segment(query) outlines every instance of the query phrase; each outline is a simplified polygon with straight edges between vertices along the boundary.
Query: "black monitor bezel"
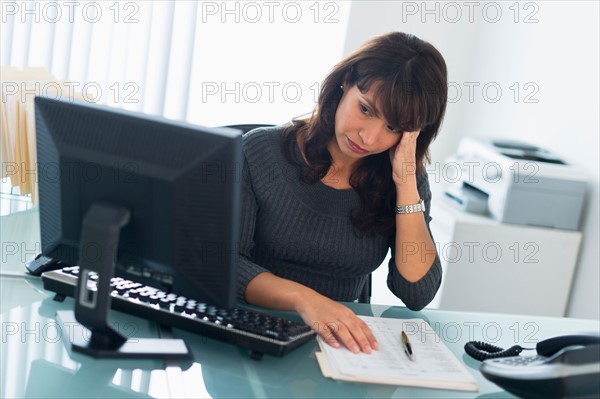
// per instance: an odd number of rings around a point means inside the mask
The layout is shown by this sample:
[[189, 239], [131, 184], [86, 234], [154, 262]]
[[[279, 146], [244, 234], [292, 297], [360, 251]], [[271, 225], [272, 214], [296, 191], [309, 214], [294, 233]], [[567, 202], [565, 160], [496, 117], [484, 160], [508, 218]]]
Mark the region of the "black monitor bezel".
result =
[[[87, 123], [92, 130], [94, 121], [108, 119], [124, 127], [142, 126], [155, 132], [169, 132], [174, 148], [160, 148], [161, 152], [176, 151], [178, 139], [187, 146], [197, 141], [198, 146], [211, 140], [217, 143], [204, 160], [204, 166], [224, 163], [226, 171], [205, 178], [213, 183], [223, 181], [222, 193], [213, 193], [215, 184], [211, 185], [211, 194], [220, 198], [216, 210], [195, 208], [191, 210], [194, 218], [210, 215], [221, 214], [224, 230], [220, 231], [218, 241], [213, 238], [210, 242], [214, 246], [196, 244], [204, 242], [201, 237], [188, 237], [189, 241], [181, 239], [172, 251], [181, 253], [188, 251], [188, 259], [195, 256], [202, 261], [197, 267], [206, 267], [206, 262], [221, 262], [222, 269], [217, 277], [213, 272], [211, 278], [223, 279], [216, 284], [217, 294], [206, 291], [215, 290], [215, 282], [206, 283], [192, 274], [182, 271], [181, 265], [174, 261], [176, 253], [166, 254], [174, 262], [165, 262], [165, 253], [159, 260], [155, 259], [154, 252], [146, 257], [128, 254], [122, 240], [119, 241], [120, 251], [116, 261], [116, 274], [208, 303], [227, 308], [235, 306], [237, 296], [236, 273], [237, 269], [241, 186], [241, 169], [243, 162], [241, 144], [241, 132], [233, 129], [204, 127], [144, 114], [81, 101], [66, 101], [37, 96], [35, 100], [40, 219], [42, 254], [69, 264], [77, 264], [81, 255], [80, 236], [76, 238], [65, 233], [68, 224], [72, 230], [74, 223], [81, 225], [87, 206], [76, 206], [68, 200], [70, 193], [80, 182], [64, 178], [62, 173], [69, 161], [73, 169], [73, 157], [90, 155], [90, 149], [80, 142], [78, 149], [60, 142], [56, 129], [76, 129]], [[167, 191], [151, 199], [167, 206], [174, 204], [192, 204], [200, 197], [186, 198], [182, 191], [175, 190], [172, 194]], [[163, 224], [173, 226], [186, 216], [180, 206], [175, 206], [171, 213], [153, 215]], [[88, 159], [75, 159], [74, 167], [96, 164]], [[124, 179], [135, 175], [133, 171], [117, 167]], [[57, 177], [49, 176], [46, 171], [53, 168], [62, 172]], [[98, 141], [116, 139], [113, 133], [107, 133], [107, 137], [97, 137]], [[120, 148], [119, 159], [127, 158], [127, 148]], [[73, 124], [56, 122], [61, 115], [63, 119], [71, 119]], [[209, 158], [220, 151], [219, 161], [211, 162]], [[198, 195], [200, 188], [194, 190], [190, 189], [191, 195]], [[152, 145], [140, 139], [139, 146]], [[127, 225], [121, 234], [127, 239]], [[103, 156], [110, 159], [113, 154], [105, 152]], [[213, 221], [213, 231], [221, 227]], [[169, 188], [169, 181], [163, 181], [164, 188]], [[98, 200], [107, 201], [106, 197], [99, 196]], [[198, 148], [200, 160], [203, 148]], [[196, 161], [192, 167], [201, 168]], [[142, 171], [149, 165], [141, 164]], [[208, 204], [217, 204], [215, 198]], [[182, 169], [181, 173], [190, 172]]]

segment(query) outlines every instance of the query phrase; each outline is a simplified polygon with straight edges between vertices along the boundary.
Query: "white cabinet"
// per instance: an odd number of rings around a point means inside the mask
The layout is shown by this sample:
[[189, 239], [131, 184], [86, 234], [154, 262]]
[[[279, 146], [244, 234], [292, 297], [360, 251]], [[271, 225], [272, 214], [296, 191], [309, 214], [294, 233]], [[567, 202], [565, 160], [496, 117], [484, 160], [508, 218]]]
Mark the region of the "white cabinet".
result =
[[487, 217], [464, 213], [446, 202], [442, 193], [436, 193], [431, 209], [432, 221], [430, 225], [442, 263], [444, 274], [439, 292], [429, 307], [437, 307], [441, 309], [555, 316], [564, 316], [568, 302], [570, 289], [581, 240], [581, 232], [499, 223]]

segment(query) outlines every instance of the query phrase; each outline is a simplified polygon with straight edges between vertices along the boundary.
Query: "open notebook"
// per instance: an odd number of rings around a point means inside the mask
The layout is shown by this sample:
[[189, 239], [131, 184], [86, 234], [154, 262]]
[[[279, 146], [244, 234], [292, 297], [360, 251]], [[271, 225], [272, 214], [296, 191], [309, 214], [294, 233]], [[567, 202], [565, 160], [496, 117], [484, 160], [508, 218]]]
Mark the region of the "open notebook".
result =
[[[328, 345], [319, 336], [318, 340], [322, 352], [315, 353], [324, 377], [348, 381], [458, 390], [477, 391], [478, 389], [474, 378], [459, 360], [454, 356], [427, 322], [421, 319], [396, 319], [358, 316], [368, 324], [377, 339], [380, 349], [368, 355], [361, 353], [355, 354], [344, 348], [336, 349]], [[408, 336], [415, 356], [414, 361], [409, 359], [404, 352], [401, 336], [403, 330]]]

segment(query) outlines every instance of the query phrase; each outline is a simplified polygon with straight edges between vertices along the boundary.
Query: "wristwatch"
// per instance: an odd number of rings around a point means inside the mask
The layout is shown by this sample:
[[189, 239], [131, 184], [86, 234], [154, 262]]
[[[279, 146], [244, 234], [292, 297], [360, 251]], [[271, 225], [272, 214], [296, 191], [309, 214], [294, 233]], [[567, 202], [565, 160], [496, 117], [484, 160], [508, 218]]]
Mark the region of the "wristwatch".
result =
[[417, 204], [407, 205], [397, 205], [395, 208], [395, 213], [398, 214], [407, 214], [419, 212], [425, 212], [425, 205], [423, 200], [421, 199]]

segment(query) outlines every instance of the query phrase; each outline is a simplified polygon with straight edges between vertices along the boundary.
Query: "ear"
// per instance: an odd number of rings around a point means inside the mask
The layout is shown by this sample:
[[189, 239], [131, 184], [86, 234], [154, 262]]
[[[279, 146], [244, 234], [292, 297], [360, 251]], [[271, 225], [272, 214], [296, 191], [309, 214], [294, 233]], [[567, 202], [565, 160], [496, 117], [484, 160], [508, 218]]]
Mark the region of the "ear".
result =
[[348, 81], [350, 77], [351, 71], [347, 71], [344, 75], [341, 82], [341, 88], [344, 92], [345, 91], [350, 88]]

